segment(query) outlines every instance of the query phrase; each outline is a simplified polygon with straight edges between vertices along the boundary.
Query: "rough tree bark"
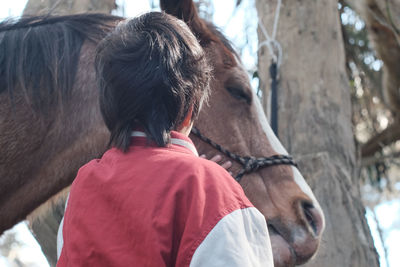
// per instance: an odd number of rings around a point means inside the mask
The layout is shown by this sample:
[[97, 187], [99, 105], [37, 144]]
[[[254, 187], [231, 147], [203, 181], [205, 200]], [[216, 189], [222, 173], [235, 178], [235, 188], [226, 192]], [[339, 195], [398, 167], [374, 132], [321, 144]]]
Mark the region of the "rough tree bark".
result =
[[46, 14], [50, 13], [54, 15], [61, 15], [74, 14], [86, 12], [94, 12], [105, 13], [109, 14], [112, 10], [116, 8], [115, 0], [98, 0], [94, 1], [90, 0], [29, 0], [24, 10], [23, 15], [39, 15]]
[[[56, 244], [56, 239], [58, 228], [64, 212], [64, 206], [67, 194], [69, 190], [67, 189], [61, 192], [50, 200], [34, 211], [27, 219], [28, 220], [30, 229], [40, 245], [43, 252], [51, 266], [55, 266], [57, 261]], [[50, 13], [53, 15], [61, 15], [74, 14], [88, 12], [97, 12], [110, 14], [112, 10], [116, 8], [115, 0], [39, 0], [29, 0], [23, 12], [23, 15], [41, 15]]]
[[[379, 266], [378, 256], [364, 215], [365, 211], [361, 202], [357, 179], [355, 175], [355, 148], [352, 130], [350, 93], [345, 70], [344, 52], [337, 1], [327, 0], [303, 0], [295, 1], [283, 0], [280, 16], [277, 38], [283, 48], [283, 59], [280, 71], [280, 82], [278, 91], [279, 137], [291, 154], [300, 161], [300, 169], [305, 176], [321, 204], [326, 216], [327, 225], [320, 249], [316, 257], [305, 266], [321, 266], [328, 267], [347, 266], [352, 267]], [[262, 23], [271, 33], [277, 0], [256, 0], [257, 9]], [[259, 76], [264, 95], [269, 93], [269, 66], [271, 58], [266, 47], [259, 50]], [[260, 42], [266, 39], [259, 29], [259, 38]]]

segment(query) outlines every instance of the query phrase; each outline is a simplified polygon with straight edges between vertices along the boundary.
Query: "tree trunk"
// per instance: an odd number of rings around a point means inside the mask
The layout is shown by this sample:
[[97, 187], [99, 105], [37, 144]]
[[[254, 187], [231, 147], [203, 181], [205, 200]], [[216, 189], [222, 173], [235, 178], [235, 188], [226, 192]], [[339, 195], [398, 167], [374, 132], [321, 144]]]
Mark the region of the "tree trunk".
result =
[[[28, 218], [29, 226], [31, 231], [40, 245], [43, 252], [51, 266], [55, 266], [57, 261], [56, 240], [58, 228], [64, 213], [64, 207], [66, 198], [69, 188], [62, 191], [33, 212]], [[53, 15], [65, 15], [89, 12], [105, 13], [110, 14], [112, 10], [116, 8], [115, 0], [39, 0], [29, 0], [23, 12], [23, 15], [42, 15], [51, 13]]]
[[65, 15], [81, 13], [88, 12], [92, 12], [105, 13], [110, 14], [112, 10], [116, 8], [115, 0], [98, 0], [94, 1], [90, 0], [29, 0], [24, 10], [23, 15], [41, 15], [50, 13], [53, 15]]
[[[320, 249], [316, 257], [305, 266], [321, 266], [328, 267], [347, 266], [352, 267], [379, 266], [379, 261], [365, 217], [365, 211], [361, 202], [358, 179], [355, 175], [355, 148], [352, 130], [350, 93], [345, 70], [344, 52], [337, 1], [327, 0], [302, 0], [296, 1], [282, 0], [277, 38], [282, 47], [283, 54], [278, 92], [279, 137], [291, 154], [300, 161], [300, 168], [317, 197], [325, 213], [327, 223]], [[271, 33], [277, 0], [257, 0], [257, 8], [262, 25]], [[259, 72], [261, 88], [265, 94], [269, 94], [269, 67], [271, 60], [268, 50], [264, 46], [259, 52]], [[266, 38], [259, 29], [259, 39], [261, 43]]]

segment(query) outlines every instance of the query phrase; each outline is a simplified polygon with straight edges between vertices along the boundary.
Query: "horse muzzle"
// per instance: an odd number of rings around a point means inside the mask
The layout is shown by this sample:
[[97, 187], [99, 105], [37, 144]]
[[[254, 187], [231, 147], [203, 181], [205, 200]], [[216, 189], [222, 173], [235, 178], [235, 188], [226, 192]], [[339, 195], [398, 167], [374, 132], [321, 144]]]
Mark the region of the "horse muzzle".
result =
[[267, 219], [267, 223], [271, 241], [273, 251], [275, 267], [284, 267], [299, 265], [303, 264], [309, 260], [314, 256], [318, 249], [324, 225], [323, 216], [318, 209], [308, 202], [298, 203], [297, 207], [301, 221], [299, 222], [291, 222], [285, 223], [282, 219], [278, 218]]

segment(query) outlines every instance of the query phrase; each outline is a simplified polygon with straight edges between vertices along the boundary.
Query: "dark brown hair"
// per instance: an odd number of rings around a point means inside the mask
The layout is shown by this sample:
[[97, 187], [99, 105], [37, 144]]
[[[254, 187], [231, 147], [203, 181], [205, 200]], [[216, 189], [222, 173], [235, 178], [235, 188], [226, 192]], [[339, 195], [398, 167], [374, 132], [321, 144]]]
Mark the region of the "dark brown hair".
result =
[[208, 94], [211, 69], [207, 61], [203, 50], [185, 23], [165, 13], [155, 12], [150, 12], [139, 17], [122, 22], [98, 45], [95, 64], [100, 90], [100, 109], [105, 122], [111, 133], [110, 144], [125, 151], [129, 148], [131, 131], [136, 127], [144, 129], [149, 139], [154, 141], [160, 146], [166, 146], [170, 140], [170, 131], [181, 125], [192, 106], [193, 108], [192, 119], [196, 118], [199, 112], [202, 101]]

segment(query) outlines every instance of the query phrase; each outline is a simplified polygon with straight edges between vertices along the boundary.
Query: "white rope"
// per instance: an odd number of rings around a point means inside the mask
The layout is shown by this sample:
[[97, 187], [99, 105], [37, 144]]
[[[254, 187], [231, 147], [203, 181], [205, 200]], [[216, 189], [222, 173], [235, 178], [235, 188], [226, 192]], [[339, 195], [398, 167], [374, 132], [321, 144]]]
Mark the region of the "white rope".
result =
[[258, 51], [261, 47], [265, 46], [268, 48], [269, 52], [271, 55], [273, 62], [277, 63], [278, 70], [281, 64], [282, 58], [282, 48], [280, 44], [276, 39], [276, 37], [278, 25], [282, 0], [278, 0], [277, 2], [277, 6], [275, 12], [274, 23], [273, 25], [272, 36], [269, 35], [268, 32], [262, 23], [260, 19], [258, 20], [258, 24], [266, 40], [260, 43], [258, 47]]

